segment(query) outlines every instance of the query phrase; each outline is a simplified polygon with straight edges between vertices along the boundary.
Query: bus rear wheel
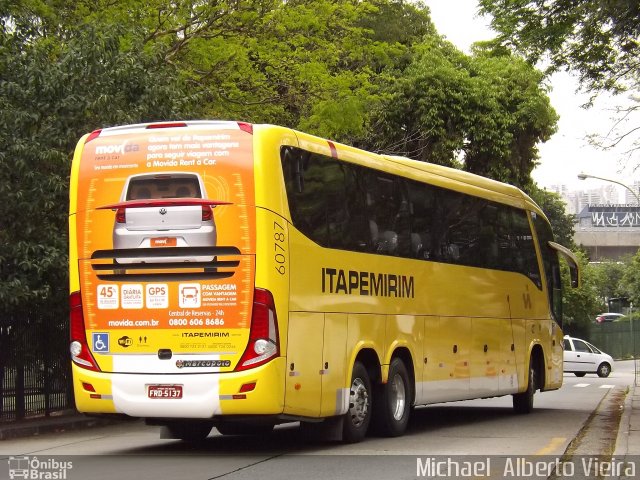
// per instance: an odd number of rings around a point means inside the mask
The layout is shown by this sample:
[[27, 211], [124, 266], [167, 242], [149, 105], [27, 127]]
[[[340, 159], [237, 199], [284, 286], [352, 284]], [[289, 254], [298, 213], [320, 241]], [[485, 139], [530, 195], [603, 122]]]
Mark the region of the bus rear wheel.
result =
[[525, 414], [529, 413], [533, 410], [534, 396], [536, 389], [537, 375], [537, 371], [534, 365], [533, 358], [531, 358], [530, 361], [528, 381], [527, 390], [521, 393], [513, 394], [513, 408], [516, 413]]
[[404, 363], [401, 359], [396, 357], [390, 363], [388, 379], [387, 383], [380, 386], [376, 396], [374, 404], [375, 408], [374, 419], [376, 433], [386, 436], [393, 437], [402, 435], [406, 430], [410, 415], [410, 408], [412, 401], [412, 389], [407, 369]]
[[343, 426], [343, 441], [349, 443], [355, 443], [363, 440], [367, 432], [372, 416], [372, 390], [370, 377], [367, 370], [361, 362], [356, 361], [353, 368], [349, 396], [349, 407], [347, 412], [344, 417]]

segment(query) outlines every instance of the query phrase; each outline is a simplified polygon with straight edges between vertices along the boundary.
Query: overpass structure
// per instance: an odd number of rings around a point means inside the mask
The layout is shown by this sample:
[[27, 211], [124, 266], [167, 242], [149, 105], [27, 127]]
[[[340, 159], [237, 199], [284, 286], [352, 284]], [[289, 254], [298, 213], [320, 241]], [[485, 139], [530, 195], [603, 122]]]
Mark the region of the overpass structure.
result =
[[635, 255], [640, 247], [640, 205], [605, 205], [587, 205], [577, 216], [577, 224], [575, 228], [574, 240], [577, 245], [582, 247], [588, 252], [590, 262], [619, 260], [627, 256]]

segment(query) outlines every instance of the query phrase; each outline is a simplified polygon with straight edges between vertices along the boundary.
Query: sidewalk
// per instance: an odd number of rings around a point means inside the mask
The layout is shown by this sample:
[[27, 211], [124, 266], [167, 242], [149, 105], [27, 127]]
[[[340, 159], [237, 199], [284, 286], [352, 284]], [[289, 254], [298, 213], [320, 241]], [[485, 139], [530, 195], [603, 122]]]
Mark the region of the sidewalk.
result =
[[620, 422], [615, 450], [613, 456], [618, 459], [633, 455], [640, 455], [640, 386], [630, 385], [628, 394], [625, 400], [623, 413]]
[[15, 422], [4, 424], [0, 424], [0, 441], [49, 433], [55, 433], [101, 426], [111, 425], [122, 422], [128, 421], [122, 418], [100, 417], [92, 417], [79, 413], [74, 410], [69, 410], [47, 417], [30, 418]]

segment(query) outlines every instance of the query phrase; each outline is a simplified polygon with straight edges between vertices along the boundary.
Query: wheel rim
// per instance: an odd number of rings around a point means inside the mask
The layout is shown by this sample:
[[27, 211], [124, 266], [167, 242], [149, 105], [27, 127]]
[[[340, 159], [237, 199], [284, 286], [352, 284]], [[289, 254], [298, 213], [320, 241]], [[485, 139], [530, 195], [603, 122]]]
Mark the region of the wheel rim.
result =
[[600, 367], [600, 371], [601, 375], [606, 376], [609, 372], [609, 367], [607, 365], [603, 365]]
[[365, 384], [359, 377], [353, 380], [350, 392], [350, 405], [349, 412], [354, 426], [359, 427], [364, 423], [367, 417], [369, 409], [369, 395]]
[[391, 400], [391, 406], [393, 418], [397, 421], [401, 420], [404, 414], [406, 405], [406, 390], [404, 382], [400, 374], [395, 374], [389, 386], [392, 397]]

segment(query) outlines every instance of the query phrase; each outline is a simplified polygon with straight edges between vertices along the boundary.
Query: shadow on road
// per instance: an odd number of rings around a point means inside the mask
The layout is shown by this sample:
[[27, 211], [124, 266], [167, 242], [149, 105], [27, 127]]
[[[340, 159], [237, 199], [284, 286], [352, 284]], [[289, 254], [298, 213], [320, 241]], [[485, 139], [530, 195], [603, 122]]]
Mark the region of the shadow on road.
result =
[[[333, 449], [339, 443], [313, 440], [305, 436], [305, 431], [296, 423], [278, 426], [271, 434], [255, 435], [220, 435], [215, 428], [207, 439], [198, 444], [166, 439], [166, 443], [115, 452], [130, 455], [192, 454], [197, 455], [262, 455], [267, 456], [289, 454], [320, 454], [325, 450]], [[538, 416], [554, 410], [538, 409], [529, 415], [514, 415], [513, 410], [507, 407], [461, 406], [451, 404], [416, 408], [412, 413], [411, 421], [405, 436], [420, 435], [461, 426], [482, 428], [484, 423], [488, 429], [493, 422], [502, 422], [507, 418], [517, 418], [527, 422], [540, 421]], [[370, 436], [364, 442], [375, 441], [376, 437]], [[523, 424], [515, 428], [526, 428]]]

